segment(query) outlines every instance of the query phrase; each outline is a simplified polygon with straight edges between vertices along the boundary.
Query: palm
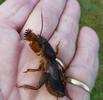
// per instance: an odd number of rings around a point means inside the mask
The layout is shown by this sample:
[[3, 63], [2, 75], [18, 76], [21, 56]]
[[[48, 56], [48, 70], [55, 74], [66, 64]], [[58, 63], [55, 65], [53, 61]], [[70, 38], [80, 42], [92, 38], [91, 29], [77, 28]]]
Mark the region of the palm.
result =
[[[31, 68], [38, 68], [40, 59], [30, 48], [27, 42], [23, 40], [23, 34], [25, 30], [26, 29], [31, 28], [34, 32], [39, 34], [40, 33], [41, 19], [41, 12], [40, 6], [43, 4], [39, 3], [34, 10], [31, 15], [30, 14], [30, 13], [33, 8], [37, 3], [38, 0], [32, 1], [32, 3], [26, 0], [20, 1], [19, 1], [17, 9], [21, 8], [15, 15], [15, 13], [11, 11], [9, 16], [3, 9], [7, 10], [7, 9], [11, 10], [11, 1], [12, 1], [13, 5], [12, 9], [15, 5], [17, 0], [13, 1], [8, 0], [6, 3], [1, 6], [0, 12], [3, 13], [0, 18], [1, 22], [0, 27], [0, 57], [1, 55], [0, 62], [0, 80], [1, 98], [4, 98], [4, 100], [36, 100], [55, 100], [56, 98], [50, 94], [48, 92], [45, 87], [46, 86], [43, 86], [38, 90], [35, 91], [27, 89], [19, 88], [16, 87], [16, 83], [21, 84], [25, 84], [23, 83], [29, 84], [33, 86], [38, 84], [39, 79], [41, 75], [41, 72], [29, 73], [23, 73], [26, 69]], [[62, 13], [66, 2], [66, 0], [63, 1], [57, 0], [58, 4], [58, 9], [54, 8], [48, 10], [49, 6], [46, 5], [47, 8], [41, 11], [45, 11], [44, 12], [44, 29], [43, 36], [44, 36], [48, 39], [50, 38], [50, 40], [49, 41], [55, 50], [56, 45], [60, 42], [58, 57], [62, 60], [65, 65], [68, 65], [72, 59], [71, 65], [70, 67], [67, 71], [67, 75], [76, 78], [85, 82], [92, 88], [96, 77], [96, 75], [98, 68], [98, 40], [94, 31], [88, 28], [86, 28], [82, 29], [80, 34], [78, 38], [79, 38], [79, 44], [78, 42], [79, 49], [76, 50], [75, 47], [77, 36], [78, 30], [79, 12], [80, 14], [79, 6], [76, 0], [68, 0], [67, 5], [64, 10], [64, 13]], [[71, 86], [73, 85], [69, 85], [67, 86], [68, 94], [74, 99], [72, 100], [76, 100], [77, 96], [79, 99], [77, 100], [88, 100], [89, 96], [85, 91], [77, 87]], [[46, 2], [49, 5], [54, 2], [52, 1], [45, 0], [44, 6]], [[57, 19], [59, 19], [61, 14], [62, 14], [61, 20], [60, 21]], [[26, 12], [27, 13], [22, 14], [24, 13], [26, 8], [28, 8]], [[54, 33], [54, 29], [57, 27], [58, 28]], [[88, 48], [89, 44], [94, 45]], [[72, 61], [75, 52], [77, 53]], [[27, 16], [29, 16], [29, 14], [31, 16], [27, 20]], [[83, 66], [86, 67], [90, 66], [88, 67], [90, 68], [82, 68]], [[86, 66], [88, 60], [91, 60], [88, 62], [88, 66]], [[57, 15], [53, 16], [54, 13], [57, 13]], [[60, 24], [57, 26], [58, 20]], [[87, 33], [91, 33], [89, 37]], [[66, 100], [65, 96], [62, 100]], [[5, 5], [9, 6], [8, 9]], [[85, 76], [89, 75], [89, 78]], [[7, 19], [5, 21], [5, 18], [9, 18]], [[25, 21], [27, 23], [24, 25]], [[95, 42], [95, 45], [92, 44]], [[76, 9], [75, 11], [72, 9]], [[92, 38], [93, 36], [93, 40], [92, 42]], [[52, 5], [55, 5], [55, 1], [54, 4]], [[50, 36], [52, 35], [51, 39]], [[67, 19], [68, 17], [69, 21]], [[24, 7], [25, 9], [22, 8]], [[92, 76], [91, 74], [92, 71]]]

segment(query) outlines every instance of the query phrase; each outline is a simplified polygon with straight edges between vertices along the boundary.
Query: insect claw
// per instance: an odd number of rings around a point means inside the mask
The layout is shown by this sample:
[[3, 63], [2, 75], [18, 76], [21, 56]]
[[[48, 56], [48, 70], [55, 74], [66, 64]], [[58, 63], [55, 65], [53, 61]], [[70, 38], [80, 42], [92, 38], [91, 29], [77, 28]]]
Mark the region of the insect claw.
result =
[[28, 33], [26, 34], [33, 32], [29, 29], [28, 29], [24, 31], [26, 32], [24, 33]]
[[29, 33], [25, 33], [24, 36], [24, 40], [31, 40], [32, 39], [32, 35]]
[[26, 73], [30, 71], [30, 69], [27, 69], [27, 70], [22, 73]]
[[21, 88], [21, 86], [16, 83], [16, 87], [19, 88]]
[[27, 37], [26, 33], [25, 35], [24, 33], [24, 37]]
[[22, 73], [27, 73], [29, 71], [27, 70]]

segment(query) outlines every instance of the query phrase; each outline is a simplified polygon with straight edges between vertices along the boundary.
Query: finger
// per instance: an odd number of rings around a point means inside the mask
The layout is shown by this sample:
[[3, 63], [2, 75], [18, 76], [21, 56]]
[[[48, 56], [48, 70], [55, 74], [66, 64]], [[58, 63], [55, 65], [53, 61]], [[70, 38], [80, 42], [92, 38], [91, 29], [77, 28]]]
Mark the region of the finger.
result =
[[[28, 28], [33, 30], [33, 32], [37, 33], [35, 34], [40, 34], [41, 29], [42, 25], [41, 27], [42, 23], [41, 18], [41, 12], [43, 16], [43, 23], [42, 36], [43, 36], [48, 39], [53, 33], [53, 32], [55, 29], [58, 23], [60, 17], [62, 13], [66, 3], [66, 0], [51, 0], [53, 1], [49, 0], [43, 0], [39, 2], [39, 3], [34, 10], [30, 16], [21, 33], [24, 33], [27, 28], [28, 30]], [[58, 7], [57, 5], [58, 3]]]
[[16, 80], [17, 68], [18, 62], [20, 51], [20, 38], [16, 31], [9, 27], [9, 28], [2, 25], [2, 27], [0, 24], [0, 57], [1, 55], [0, 60], [0, 87], [2, 94], [4, 98], [5, 99], [9, 97], [12, 90], [16, 83], [15, 84]]
[[[37, 27], [40, 26], [41, 26], [41, 8], [42, 6], [42, 10], [44, 14], [43, 14], [44, 16], [44, 22], [43, 20], [44, 24], [44, 28], [46, 28], [45, 33], [46, 33], [50, 34], [48, 33], [50, 29], [51, 31], [51, 25], [53, 25], [53, 28], [54, 26], [54, 22], [55, 24], [56, 26], [58, 22], [57, 22], [60, 16], [60, 15], [62, 12], [65, 4], [64, 1], [57, 0], [55, 1], [51, 0], [53, 1], [43, 0], [45, 1], [41, 1], [36, 7], [29, 18], [24, 28], [23, 27], [23, 31], [26, 31], [24, 30], [29, 28], [32, 29], [35, 33], [39, 34], [40, 33], [35, 31], [37, 30], [39, 31], [41, 30]], [[40, 58], [35, 55], [34, 53], [29, 47], [27, 43], [25, 44], [24, 42], [24, 47], [21, 54], [20, 64], [20, 66], [22, 62], [23, 65], [19, 67], [21, 68], [27, 65], [25, 62], [26, 62], [32, 66], [31, 64], [33, 64], [33, 67], [34, 65], [36, 69], [36, 65], [35, 66], [36, 62], [38, 64], [37, 66], [39, 66], [39, 65], [38, 63]], [[45, 22], [47, 25], [47, 22], [45, 20], [46, 20], [48, 19], [48, 23], [50, 21], [50, 25], [46, 26], [45, 27]], [[58, 8], [54, 7], [55, 8], [51, 7], [55, 5], [58, 4]], [[45, 16], [47, 16], [47, 18], [45, 19]], [[52, 17], [53, 19], [54, 21], [53, 20], [52, 22]], [[53, 30], [54, 28], [53, 29], [52, 27], [52, 32]], [[57, 14], [55, 15], [54, 14], [54, 13]], [[24, 72], [26, 70], [25, 68]], [[51, 20], [49, 20], [50, 19], [51, 17]], [[29, 56], [27, 57], [24, 56]], [[39, 18], [38, 16], [39, 14]], [[52, 16], [54, 15], [54, 16], [54, 17]], [[46, 38], [46, 35], [45, 36]]]
[[7, 24], [8, 24], [14, 28], [18, 30], [20, 30], [23, 26], [28, 17], [32, 10], [35, 6], [39, 0], [6, 0], [0, 7], [0, 15], [1, 13], [0, 17], [0, 21], [2, 21], [6, 23]]
[[[74, 78], [81, 81], [82, 82], [86, 83], [92, 91], [97, 74], [98, 68], [98, 51], [99, 45], [98, 38], [95, 31], [90, 28], [86, 27], [85, 27], [81, 29], [78, 41], [78, 44], [76, 54], [68, 70], [67, 71], [67, 76]], [[77, 100], [88, 100], [89, 98], [89, 93], [88, 93], [82, 89], [76, 86], [68, 84], [68, 92], [74, 100], [77, 98], [79, 99]]]
[[[47, 39], [51, 36], [57, 25], [60, 17], [63, 11], [65, 6], [66, 0], [62, 1], [63, 0], [43, 0], [41, 1], [40, 1], [28, 19], [28, 20], [25, 25], [21, 33], [22, 37], [26, 29], [28, 29], [28, 28], [33, 30], [33, 32], [37, 33], [35, 34], [40, 34], [41, 28], [41, 10], [43, 14], [43, 31], [42, 35]], [[40, 59], [41, 61], [40, 57], [35, 54], [31, 49], [27, 43], [24, 43], [24, 47], [23, 47], [20, 59], [19, 65], [18, 84], [22, 84], [26, 83], [33, 86], [37, 86], [38, 84], [39, 79], [40, 81], [40, 72], [28, 73], [24, 74], [23, 72], [27, 70], [29, 68], [34, 69], [32, 68], [36, 69], [38, 68], [40, 64]], [[20, 89], [21, 96], [22, 100], [26, 98], [29, 99], [32, 97], [30, 96], [34, 97], [35, 100], [37, 92], [38, 91], [23, 91], [23, 89]], [[34, 75], [37, 76], [39, 77], [34, 77]], [[58, 7], [57, 5], [58, 3]], [[25, 98], [24, 97], [25, 94]]]
[[68, 65], [72, 58], [75, 52], [75, 48], [77, 37], [79, 23], [77, 22], [79, 22], [80, 14], [80, 7], [77, 1], [75, 0], [68, 0], [66, 7], [66, 9], [65, 9], [60, 21], [59, 26], [56, 31], [55, 33], [50, 40], [51, 45], [52, 45], [56, 52], [56, 45], [60, 42], [59, 47], [58, 56], [57, 54], [58, 58], [60, 58], [66, 66], [67, 65]]

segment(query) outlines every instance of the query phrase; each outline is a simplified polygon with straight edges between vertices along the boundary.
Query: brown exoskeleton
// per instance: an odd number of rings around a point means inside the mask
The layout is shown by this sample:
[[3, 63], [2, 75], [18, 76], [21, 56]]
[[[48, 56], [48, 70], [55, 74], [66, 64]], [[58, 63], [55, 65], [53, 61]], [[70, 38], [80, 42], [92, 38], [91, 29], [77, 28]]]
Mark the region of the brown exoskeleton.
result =
[[[42, 70], [43, 72], [43, 76], [42, 74], [41, 78], [39, 82], [39, 85], [35, 87], [36, 86], [31, 86], [27, 84], [21, 85], [17, 85], [18, 88], [26, 88], [30, 89], [37, 90], [44, 84], [46, 85], [48, 92], [57, 97], [57, 100], [59, 96], [60, 97], [67, 96], [72, 100], [67, 94], [65, 90], [67, 89], [65, 87], [66, 83], [66, 79], [64, 73], [63, 68], [59, 68], [61, 67], [56, 60], [56, 55], [58, 51], [58, 44], [56, 48], [57, 48], [57, 52], [54, 51], [52, 47], [46, 39], [42, 36], [41, 36], [43, 25], [43, 20], [42, 21], [42, 26], [41, 30], [40, 35], [36, 35], [36, 34], [32, 32], [33, 31], [29, 29], [27, 30], [26, 31], [24, 35], [25, 39], [26, 40], [30, 42], [29, 44], [32, 50], [39, 56], [41, 56], [42, 60], [40, 61], [40, 65], [38, 69], [28, 69], [23, 73], [32, 72], [38, 71]], [[43, 19], [43, 15], [42, 18]]]

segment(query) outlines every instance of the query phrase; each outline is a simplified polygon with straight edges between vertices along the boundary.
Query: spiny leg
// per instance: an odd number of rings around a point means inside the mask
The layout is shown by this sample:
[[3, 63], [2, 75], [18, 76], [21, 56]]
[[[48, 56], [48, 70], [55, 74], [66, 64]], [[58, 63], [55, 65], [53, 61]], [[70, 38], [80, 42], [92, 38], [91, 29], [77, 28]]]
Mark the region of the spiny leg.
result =
[[69, 96], [67, 97], [71, 100], [74, 100]]
[[48, 80], [49, 74], [45, 72], [44, 72], [39, 82], [39, 85], [37, 87], [31, 86], [27, 84], [19, 85], [17, 83], [16, 87], [20, 88], [24, 88], [29, 89], [36, 90], [40, 89], [43, 84]]
[[36, 69], [28, 69], [25, 71], [23, 72], [25, 73], [38, 71], [42, 71], [41, 70], [40, 68]]
[[59, 42], [56, 46], [56, 55], [58, 55], [59, 49], [60, 40]]
[[25, 71], [23, 72], [25, 73], [38, 71], [44, 70], [44, 62], [40, 61], [40, 64], [38, 69], [28, 69]]
[[68, 93], [67, 89], [65, 89], [65, 93], [67, 97], [71, 100], [73, 100]]
[[25, 88], [34, 90], [38, 90], [41, 86], [36, 86], [38, 87], [31, 86], [27, 84], [19, 85], [17, 83], [16, 87], [21, 88]]

